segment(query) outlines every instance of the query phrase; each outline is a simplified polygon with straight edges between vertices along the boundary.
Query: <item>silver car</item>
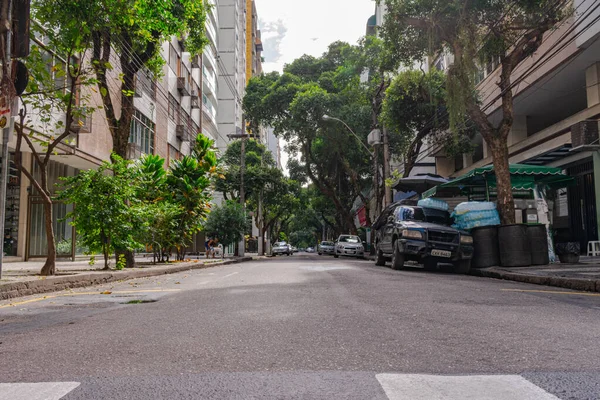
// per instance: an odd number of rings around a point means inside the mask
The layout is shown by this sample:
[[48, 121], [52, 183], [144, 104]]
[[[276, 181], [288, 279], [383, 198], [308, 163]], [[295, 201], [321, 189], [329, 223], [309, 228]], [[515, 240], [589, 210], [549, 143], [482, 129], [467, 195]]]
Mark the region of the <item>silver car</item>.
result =
[[359, 236], [353, 235], [340, 235], [336, 242], [335, 247], [334, 257], [337, 258], [340, 256], [347, 256], [360, 258], [364, 258], [364, 246]]
[[318, 247], [318, 255], [327, 254], [331, 255], [335, 253], [335, 243], [328, 241], [322, 241]]
[[289, 256], [293, 254], [291, 246], [285, 242], [281, 241], [283, 242], [276, 242], [273, 246], [272, 252], [273, 256], [287, 254], [285, 255]]

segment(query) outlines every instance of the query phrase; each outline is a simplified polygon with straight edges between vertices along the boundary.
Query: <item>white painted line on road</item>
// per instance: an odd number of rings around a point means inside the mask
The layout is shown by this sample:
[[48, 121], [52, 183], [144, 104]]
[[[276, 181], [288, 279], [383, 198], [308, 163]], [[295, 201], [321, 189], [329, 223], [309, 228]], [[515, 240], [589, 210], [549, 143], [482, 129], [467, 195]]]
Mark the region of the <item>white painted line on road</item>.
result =
[[222, 277], [221, 279], [223, 279], [237, 274], [240, 272], [235, 272], [233, 273], [232, 273]]
[[555, 396], [549, 393], [518, 375], [460, 376], [448, 376], [405, 374], [378, 374], [376, 377], [390, 400], [560, 400]]
[[0, 400], [58, 400], [69, 393], [81, 384], [78, 382], [41, 382], [39, 383], [0, 383]]

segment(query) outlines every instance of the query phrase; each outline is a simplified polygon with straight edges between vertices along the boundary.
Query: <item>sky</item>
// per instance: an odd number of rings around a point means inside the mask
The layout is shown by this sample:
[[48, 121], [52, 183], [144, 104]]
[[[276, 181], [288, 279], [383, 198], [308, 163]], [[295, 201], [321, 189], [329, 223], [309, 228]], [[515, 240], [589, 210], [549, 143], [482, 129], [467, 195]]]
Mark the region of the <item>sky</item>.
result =
[[[338, 40], [346, 41], [351, 44], [356, 44], [359, 38], [365, 35], [367, 19], [374, 14], [375, 6], [375, 0], [255, 0], [263, 42], [265, 62], [263, 68], [265, 72], [282, 71], [284, 64], [289, 63], [304, 54], [319, 56], [325, 52], [329, 44]], [[282, 150], [282, 163], [285, 169], [287, 162], [287, 155]]]

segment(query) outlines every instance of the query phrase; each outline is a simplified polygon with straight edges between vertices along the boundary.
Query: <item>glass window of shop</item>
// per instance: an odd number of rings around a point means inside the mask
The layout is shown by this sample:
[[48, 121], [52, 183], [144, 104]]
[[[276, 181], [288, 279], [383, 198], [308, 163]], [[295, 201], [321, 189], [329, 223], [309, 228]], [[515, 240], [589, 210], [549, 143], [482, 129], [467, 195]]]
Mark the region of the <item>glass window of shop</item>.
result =
[[[27, 190], [30, 194], [28, 203], [29, 209], [29, 228], [27, 248], [27, 254], [28, 258], [35, 257], [42, 257], [47, 255], [47, 239], [45, 227], [45, 214], [42, 199], [33, 185]], [[72, 256], [73, 246], [73, 238], [76, 237], [73, 227], [70, 225], [69, 220], [65, 220], [66, 215], [72, 210], [72, 204], [66, 204], [59, 202], [55, 202], [52, 207], [53, 209], [53, 225], [58, 256], [61, 257], [67, 257]], [[74, 176], [78, 170], [65, 164], [54, 161], [50, 161], [48, 165], [48, 185], [53, 195], [59, 186], [61, 177]], [[39, 169], [35, 163], [33, 163], [34, 176], [39, 177]], [[82, 254], [87, 250], [76, 245], [76, 254]]]

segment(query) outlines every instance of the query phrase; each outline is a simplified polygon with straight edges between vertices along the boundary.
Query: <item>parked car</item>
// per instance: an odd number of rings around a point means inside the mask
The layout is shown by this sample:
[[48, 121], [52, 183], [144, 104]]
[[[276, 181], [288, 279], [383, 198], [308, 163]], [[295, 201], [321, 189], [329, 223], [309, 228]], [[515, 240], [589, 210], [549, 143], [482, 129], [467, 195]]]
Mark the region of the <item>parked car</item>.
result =
[[307, 253], [315, 253], [315, 249], [312, 247], [308, 247], [306, 250]]
[[385, 209], [372, 226], [375, 233], [376, 259], [376, 265], [383, 266], [387, 260], [391, 260], [393, 269], [403, 269], [405, 261], [410, 260], [423, 264], [427, 270], [434, 270], [439, 262], [452, 263], [456, 273], [469, 273], [473, 253], [473, 237], [469, 234], [451, 227], [451, 218], [447, 211], [394, 203]]
[[274, 256], [278, 255], [282, 255], [284, 254], [288, 256], [293, 255], [292, 248], [289, 244], [283, 241], [281, 242], [276, 242], [273, 246], [272, 253]]
[[297, 251], [298, 253], [298, 248], [294, 246], [291, 247], [292, 254], [296, 253]]
[[364, 258], [364, 246], [359, 236], [353, 235], [340, 235], [336, 241], [335, 246], [334, 257], [337, 258], [340, 256], [349, 256], [353, 257]]
[[321, 255], [326, 254], [333, 255], [335, 252], [335, 243], [330, 241], [323, 241], [319, 244], [318, 249], [318, 254]]

